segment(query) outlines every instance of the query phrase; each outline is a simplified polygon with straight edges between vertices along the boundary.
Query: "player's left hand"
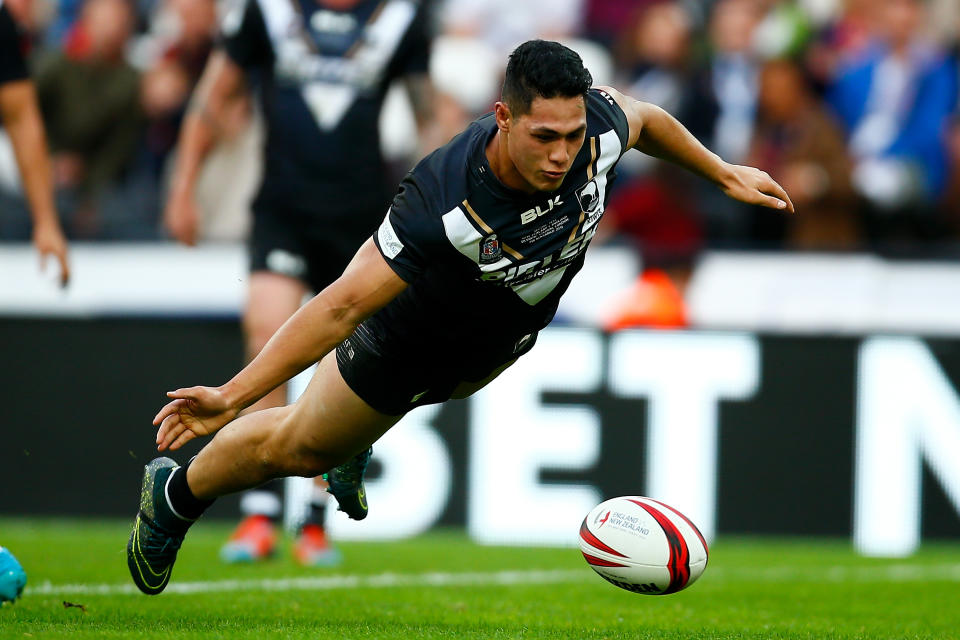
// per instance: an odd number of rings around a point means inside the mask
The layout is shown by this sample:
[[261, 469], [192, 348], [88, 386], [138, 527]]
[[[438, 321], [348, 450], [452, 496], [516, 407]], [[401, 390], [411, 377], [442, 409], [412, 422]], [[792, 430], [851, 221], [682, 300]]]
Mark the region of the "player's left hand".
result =
[[168, 392], [167, 396], [174, 399], [163, 407], [153, 420], [154, 426], [159, 425], [156, 441], [158, 446], [158, 451], [176, 450], [194, 438], [213, 434], [236, 417], [239, 412], [228, 400], [223, 392], [218, 388], [197, 386]]
[[40, 257], [40, 269], [44, 272], [48, 255], [53, 255], [57, 260], [60, 267], [60, 283], [63, 288], [69, 283], [70, 271], [67, 253], [67, 242], [61, 230], [53, 224], [38, 224], [34, 229], [32, 241]]
[[720, 186], [723, 192], [731, 198], [747, 203], [795, 213], [794, 205], [786, 191], [764, 171], [749, 166], [727, 165], [728, 170]]

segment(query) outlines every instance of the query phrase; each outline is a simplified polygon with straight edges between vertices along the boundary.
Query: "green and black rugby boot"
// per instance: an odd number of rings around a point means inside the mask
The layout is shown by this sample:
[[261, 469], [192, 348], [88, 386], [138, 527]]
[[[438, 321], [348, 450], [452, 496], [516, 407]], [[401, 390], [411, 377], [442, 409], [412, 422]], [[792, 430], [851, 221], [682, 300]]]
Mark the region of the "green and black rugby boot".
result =
[[139, 508], [127, 546], [127, 559], [131, 577], [138, 588], [145, 594], [156, 595], [163, 591], [169, 580], [174, 562], [186, 532], [193, 521], [180, 517], [170, 508], [165, 494], [166, 486], [171, 474], [179, 466], [171, 458], [161, 457], [153, 460], [145, 466]]
[[345, 512], [352, 520], [363, 520], [368, 515], [368, 506], [364, 483], [364, 474], [372, 454], [372, 448], [368, 448], [347, 462], [333, 469], [322, 477], [330, 484], [328, 490], [337, 500], [339, 510]]

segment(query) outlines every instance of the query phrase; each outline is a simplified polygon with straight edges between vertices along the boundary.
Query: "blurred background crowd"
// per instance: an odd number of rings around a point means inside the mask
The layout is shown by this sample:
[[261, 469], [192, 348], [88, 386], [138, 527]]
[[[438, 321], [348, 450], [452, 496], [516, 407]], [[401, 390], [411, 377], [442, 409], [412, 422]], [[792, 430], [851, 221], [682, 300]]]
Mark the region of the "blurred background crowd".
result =
[[[663, 106], [724, 159], [765, 169], [789, 191], [799, 214], [785, 216], [752, 210], [727, 199], [700, 179], [637, 153], [624, 158], [608, 208], [603, 240], [636, 246], [646, 266], [680, 287], [699, 253], [710, 248], [778, 250], [864, 251], [912, 257], [955, 256], [960, 236], [960, 2], [948, 0], [447, 0], [434, 5], [435, 36], [430, 72], [436, 91], [435, 118], [442, 131], [450, 136], [496, 101], [505, 57], [516, 44], [536, 36], [563, 41], [579, 51], [599, 84], [611, 84], [631, 96]], [[232, 0], [6, 0], [28, 31], [32, 69], [52, 153], [58, 210], [70, 240], [165, 240], [168, 236], [162, 218], [168, 172], [188, 100], [217, 38], [219, 20]], [[234, 121], [222, 123], [221, 159], [206, 170], [207, 239], [241, 240], [246, 232], [245, 201], [256, 187], [259, 133], [253, 101], [238, 108]], [[0, 240], [28, 241], [31, 224], [18, 190], [16, 166], [0, 132]], [[384, 139], [400, 173], [425, 150], [405, 141], [415, 129], [403, 106], [388, 100]]]

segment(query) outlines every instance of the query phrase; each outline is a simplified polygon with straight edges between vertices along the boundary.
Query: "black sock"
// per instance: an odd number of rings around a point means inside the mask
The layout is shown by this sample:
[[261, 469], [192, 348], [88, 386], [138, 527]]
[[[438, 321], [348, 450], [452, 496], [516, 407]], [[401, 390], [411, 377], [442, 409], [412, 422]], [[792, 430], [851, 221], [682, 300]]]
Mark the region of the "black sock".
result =
[[169, 480], [167, 487], [168, 500], [173, 511], [182, 518], [195, 521], [215, 500], [199, 500], [191, 490], [187, 482], [187, 470], [193, 460], [191, 459], [188, 463], [175, 470]]
[[320, 526], [322, 529], [325, 525], [325, 517], [327, 505], [326, 501], [322, 502], [317, 502], [311, 501], [305, 524], [312, 524]]

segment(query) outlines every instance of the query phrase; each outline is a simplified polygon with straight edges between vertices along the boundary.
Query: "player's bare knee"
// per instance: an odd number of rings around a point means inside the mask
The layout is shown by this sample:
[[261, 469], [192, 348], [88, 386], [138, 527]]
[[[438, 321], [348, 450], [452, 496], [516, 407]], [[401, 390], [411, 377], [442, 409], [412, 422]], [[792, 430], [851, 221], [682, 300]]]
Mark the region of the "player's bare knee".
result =
[[289, 474], [282, 444], [274, 437], [268, 437], [254, 449], [253, 456], [255, 464], [260, 468], [260, 475], [270, 478], [275, 477], [280, 477]]
[[273, 420], [269, 428], [257, 442], [252, 443], [251, 454], [254, 463], [260, 468], [261, 474], [266, 477], [278, 477], [292, 475], [293, 471], [290, 467], [292, 449], [290, 440], [287, 436], [290, 419], [290, 407], [279, 407], [266, 410], [272, 413]]
[[271, 437], [271, 446], [270, 457], [278, 459], [279, 464], [283, 467], [281, 475], [315, 476], [332, 469], [334, 458], [324, 445], [317, 441], [313, 433], [304, 422], [303, 413], [297, 411], [297, 405], [291, 405], [284, 408], [284, 415]]

